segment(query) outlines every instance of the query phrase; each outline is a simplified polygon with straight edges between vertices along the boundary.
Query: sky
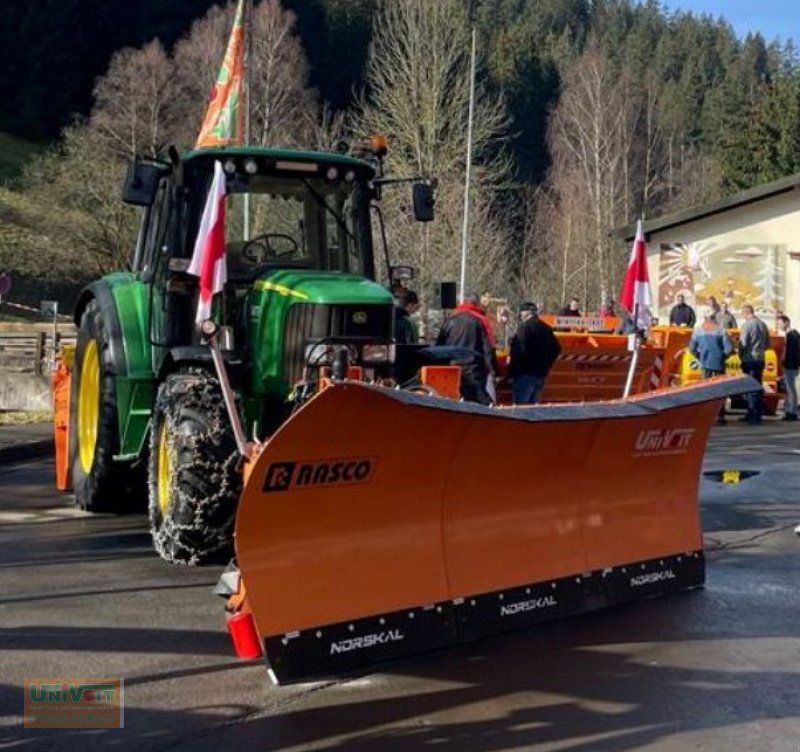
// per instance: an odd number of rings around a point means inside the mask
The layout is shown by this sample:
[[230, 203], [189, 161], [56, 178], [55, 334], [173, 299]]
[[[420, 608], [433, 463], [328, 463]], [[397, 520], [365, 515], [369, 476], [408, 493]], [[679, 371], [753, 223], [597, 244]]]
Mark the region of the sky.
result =
[[733, 27], [738, 36], [743, 37], [749, 32], [760, 32], [768, 42], [778, 37], [784, 42], [791, 37], [796, 44], [800, 44], [800, 3], [795, 0], [664, 0], [663, 4], [670, 10], [681, 10], [709, 14], [715, 17], [723, 16]]

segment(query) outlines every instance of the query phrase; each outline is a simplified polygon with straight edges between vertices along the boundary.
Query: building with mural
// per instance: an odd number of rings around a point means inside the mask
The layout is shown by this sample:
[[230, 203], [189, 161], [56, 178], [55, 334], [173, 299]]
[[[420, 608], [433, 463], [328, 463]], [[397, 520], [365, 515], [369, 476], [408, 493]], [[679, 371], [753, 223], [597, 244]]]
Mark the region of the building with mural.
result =
[[[683, 294], [687, 303], [695, 307], [705, 305], [712, 296], [719, 302], [726, 301], [735, 316], [742, 304], [751, 303], [759, 316], [773, 328], [776, 315], [784, 313], [800, 325], [800, 174], [730, 196], [720, 201], [645, 222], [650, 277], [654, 304], [653, 315], [665, 323], [678, 295]], [[629, 244], [633, 240], [634, 228], [630, 227], [615, 234]]]

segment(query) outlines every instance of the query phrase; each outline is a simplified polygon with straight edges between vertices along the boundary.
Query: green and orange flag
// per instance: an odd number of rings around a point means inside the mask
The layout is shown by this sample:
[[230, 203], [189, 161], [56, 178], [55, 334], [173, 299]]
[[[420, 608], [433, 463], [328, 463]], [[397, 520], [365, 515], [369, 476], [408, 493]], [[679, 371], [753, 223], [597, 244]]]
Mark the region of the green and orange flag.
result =
[[236, 145], [244, 144], [244, 130], [245, 114], [247, 105], [246, 100], [244, 62], [246, 42], [245, 27], [245, 14], [246, 0], [239, 0], [236, 11], [233, 26], [223, 62], [210, 98], [209, 104], [199, 134], [195, 148]]

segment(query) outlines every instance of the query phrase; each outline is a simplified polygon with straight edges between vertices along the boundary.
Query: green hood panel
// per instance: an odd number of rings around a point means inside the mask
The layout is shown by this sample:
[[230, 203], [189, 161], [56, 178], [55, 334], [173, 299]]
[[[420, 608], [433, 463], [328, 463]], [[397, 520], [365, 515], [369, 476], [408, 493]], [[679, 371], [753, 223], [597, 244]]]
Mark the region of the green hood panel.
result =
[[283, 269], [270, 272], [253, 283], [256, 290], [272, 293], [289, 299], [293, 302], [332, 304], [392, 304], [392, 297], [389, 291], [377, 283], [355, 275], [346, 273], [299, 269]]
[[379, 284], [354, 274], [306, 269], [280, 269], [270, 271], [255, 281], [248, 295], [248, 314], [249, 332], [247, 338], [251, 355], [251, 394], [271, 394], [274, 398], [284, 399], [291, 387], [286, 378], [284, 368], [284, 333], [289, 310], [296, 306], [326, 305], [393, 306], [393, 298], [390, 292]]

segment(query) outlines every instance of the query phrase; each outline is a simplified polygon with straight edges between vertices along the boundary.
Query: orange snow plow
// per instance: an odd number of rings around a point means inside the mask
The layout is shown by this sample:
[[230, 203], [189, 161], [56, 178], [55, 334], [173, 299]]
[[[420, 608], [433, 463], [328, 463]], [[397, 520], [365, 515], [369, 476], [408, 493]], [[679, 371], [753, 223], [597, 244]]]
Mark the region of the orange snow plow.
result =
[[589, 404], [495, 408], [347, 381], [335, 383], [312, 398], [281, 426], [252, 461], [237, 513], [235, 540], [237, 568], [227, 574], [230, 631], [245, 658], [265, 653], [271, 677], [277, 682], [344, 673], [358, 667], [616, 603], [700, 586], [705, 578], [698, 504], [699, 475], [707, 438], [722, 399], [760, 388], [749, 377], [723, 377], [687, 387], [652, 392], [627, 399]]

